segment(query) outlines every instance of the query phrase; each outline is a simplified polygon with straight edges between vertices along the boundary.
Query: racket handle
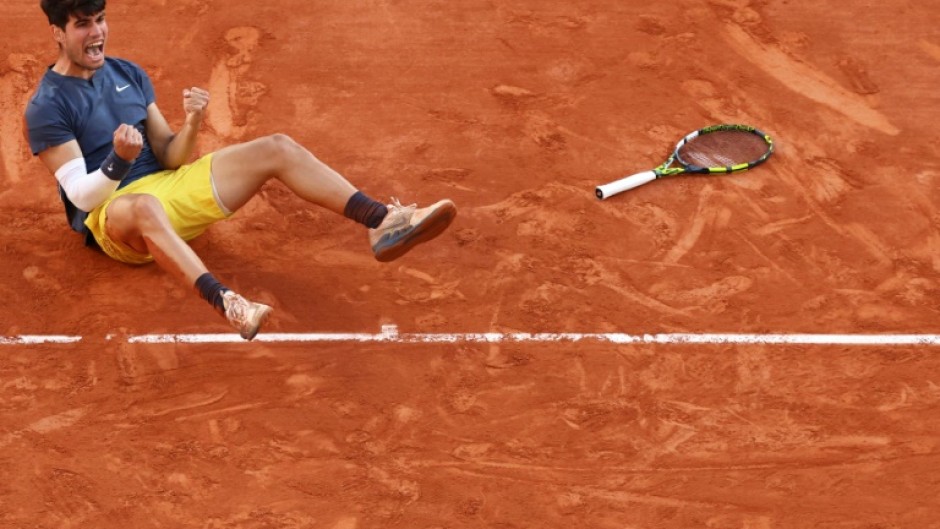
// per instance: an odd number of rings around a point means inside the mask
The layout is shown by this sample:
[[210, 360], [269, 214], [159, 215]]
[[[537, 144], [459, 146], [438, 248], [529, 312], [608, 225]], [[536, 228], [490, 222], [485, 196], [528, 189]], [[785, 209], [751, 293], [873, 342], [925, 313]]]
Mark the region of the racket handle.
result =
[[658, 175], [653, 171], [645, 171], [596, 187], [595, 193], [598, 199], [603, 200], [620, 193], [648, 183], [656, 179]]

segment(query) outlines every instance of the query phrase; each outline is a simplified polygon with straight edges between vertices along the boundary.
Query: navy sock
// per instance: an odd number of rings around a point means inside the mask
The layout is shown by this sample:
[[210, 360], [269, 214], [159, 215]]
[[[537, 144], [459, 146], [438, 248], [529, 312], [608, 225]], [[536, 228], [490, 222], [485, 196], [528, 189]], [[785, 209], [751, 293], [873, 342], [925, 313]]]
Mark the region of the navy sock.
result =
[[229, 289], [220, 283], [212, 274], [207, 272], [203, 274], [196, 280], [195, 285], [201, 296], [221, 314], [225, 312], [222, 294]]
[[348, 201], [344, 209], [345, 216], [370, 228], [377, 228], [385, 217], [387, 213], [387, 209], [385, 205], [375, 201], [362, 193], [361, 191], [357, 191]]

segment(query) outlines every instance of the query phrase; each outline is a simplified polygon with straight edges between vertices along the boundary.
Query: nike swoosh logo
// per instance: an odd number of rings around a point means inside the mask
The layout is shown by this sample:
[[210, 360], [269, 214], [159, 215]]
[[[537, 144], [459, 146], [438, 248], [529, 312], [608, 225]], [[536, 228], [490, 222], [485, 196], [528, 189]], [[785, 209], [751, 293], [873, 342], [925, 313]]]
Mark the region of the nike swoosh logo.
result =
[[128, 88], [131, 85], [128, 85], [130, 84], [119, 87], [116, 87], [117, 92], [121, 92]]

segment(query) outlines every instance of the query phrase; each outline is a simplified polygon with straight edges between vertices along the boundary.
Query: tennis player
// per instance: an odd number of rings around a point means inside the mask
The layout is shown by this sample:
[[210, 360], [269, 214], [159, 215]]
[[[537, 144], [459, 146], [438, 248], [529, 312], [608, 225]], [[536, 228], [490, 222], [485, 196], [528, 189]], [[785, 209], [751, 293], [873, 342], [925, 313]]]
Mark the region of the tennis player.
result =
[[399, 258], [415, 245], [434, 238], [446, 229], [456, 214], [455, 203], [445, 199], [424, 208], [402, 205], [395, 198], [389, 206], [375, 201], [286, 135], [276, 134], [223, 148], [189, 163], [209, 100], [209, 92], [195, 86], [182, 91], [185, 120], [179, 131], [173, 132], [157, 105], [153, 86], [147, 74], [133, 62], [105, 56], [109, 30], [105, 15], [106, 0], [40, 0], [59, 50], [57, 61], [45, 72], [25, 111], [30, 148], [56, 177], [70, 227], [82, 235], [87, 246], [99, 249], [117, 261], [134, 265], [154, 262], [195, 289], [247, 339], [253, 339], [272, 310], [269, 306], [247, 300], [221, 284], [187, 243], [216, 222], [229, 217], [247, 203], [269, 179], [278, 179], [303, 200], [343, 215], [367, 227], [372, 250], [379, 262]]

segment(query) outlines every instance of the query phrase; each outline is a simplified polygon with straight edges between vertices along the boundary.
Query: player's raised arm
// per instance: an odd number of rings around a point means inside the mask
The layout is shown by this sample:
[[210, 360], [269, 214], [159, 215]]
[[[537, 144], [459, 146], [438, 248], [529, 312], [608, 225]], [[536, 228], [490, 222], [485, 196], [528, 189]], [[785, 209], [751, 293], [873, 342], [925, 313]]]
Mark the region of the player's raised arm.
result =
[[179, 132], [174, 134], [166, 120], [154, 102], [149, 105], [147, 111], [147, 132], [150, 143], [155, 155], [163, 167], [167, 169], [175, 169], [188, 162], [195, 148], [197, 134], [202, 122], [209, 99], [209, 92], [197, 87], [183, 89], [183, 103], [185, 114], [185, 120]]

